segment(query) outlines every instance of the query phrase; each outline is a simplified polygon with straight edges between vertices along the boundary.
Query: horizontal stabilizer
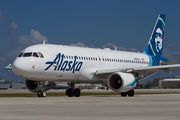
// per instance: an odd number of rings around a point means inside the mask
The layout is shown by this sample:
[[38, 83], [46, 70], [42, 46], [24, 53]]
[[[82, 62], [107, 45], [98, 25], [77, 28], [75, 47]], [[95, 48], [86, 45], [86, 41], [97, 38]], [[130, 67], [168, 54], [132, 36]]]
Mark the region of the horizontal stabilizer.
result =
[[170, 62], [165, 62], [159, 63], [162, 65], [175, 64], [180, 63], [180, 61], [168, 61]]

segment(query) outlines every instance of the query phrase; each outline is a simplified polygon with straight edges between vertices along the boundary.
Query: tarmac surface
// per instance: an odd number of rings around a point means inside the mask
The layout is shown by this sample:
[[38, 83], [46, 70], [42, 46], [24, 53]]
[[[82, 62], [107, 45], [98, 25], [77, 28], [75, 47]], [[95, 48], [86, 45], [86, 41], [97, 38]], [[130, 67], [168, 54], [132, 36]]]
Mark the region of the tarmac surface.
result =
[[48, 97], [44, 98], [32, 97], [29, 98], [25, 97], [11, 97], [7, 98], [5, 97], [0, 98], [0, 120], [115, 120], [119, 119], [124, 120], [179, 120], [180, 116], [180, 94], [152, 94], [150, 95], [136, 95], [133, 97], [122, 97], [119, 95], [110, 95], [88, 96], [74, 97], [70, 98], [65, 96], [61, 97]]
[[[166, 93], [169, 94], [167, 93], [173, 94], [171, 93], [176, 94], [180, 94], [180, 89], [134, 89], [135, 91], [135, 93], [146, 93], [144, 94], [149, 93], [164, 93], [162, 94]], [[99, 89], [84, 89], [80, 91], [83, 93], [110, 93], [115, 92], [110, 89], [108, 90]], [[26, 90], [0, 90], [0, 94], [11, 94], [26, 93], [31, 93], [30, 91]], [[62, 89], [58, 90], [48, 90], [47, 93], [65, 93], [66, 90], [65, 89]]]

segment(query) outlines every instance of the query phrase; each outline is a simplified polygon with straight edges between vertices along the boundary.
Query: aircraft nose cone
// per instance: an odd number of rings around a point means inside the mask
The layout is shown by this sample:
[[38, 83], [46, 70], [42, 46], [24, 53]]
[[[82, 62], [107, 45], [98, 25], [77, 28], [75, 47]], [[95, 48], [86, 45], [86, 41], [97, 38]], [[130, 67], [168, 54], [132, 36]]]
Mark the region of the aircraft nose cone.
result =
[[22, 77], [25, 72], [25, 70], [26, 66], [24, 65], [22, 60], [20, 59], [16, 59], [13, 64], [12, 67], [13, 72], [18, 76]]

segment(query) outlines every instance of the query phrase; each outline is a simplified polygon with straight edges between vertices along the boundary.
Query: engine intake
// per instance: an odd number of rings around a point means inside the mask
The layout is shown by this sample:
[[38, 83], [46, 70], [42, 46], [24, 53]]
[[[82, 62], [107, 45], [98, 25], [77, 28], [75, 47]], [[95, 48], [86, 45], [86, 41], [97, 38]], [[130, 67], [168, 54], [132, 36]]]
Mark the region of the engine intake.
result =
[[39, 83], [38, 81], [26, 80], [25, 83], [27, 89], [31, 92], [36, 92], [40, 90]]
[[109, 83], [111, 87], [112, 85], [112, 88], [116, 89], [120, 89], [122, 86], [122, 82], [123, 82], [121, 77], [119, 75], [115, 74], [114, 74], [110, 77], [111, 81]]
[[49, 82], [45, 85], [44, 86], [40, 85], [40, 81], [26, 80], [25, 83], [27, 89], [31, 92], [37, 92], [42, 89], [43, 86], [45, 90], [46, 91], [52, 88], [56, 85], [54, 82]]
[[125, 92], [129, 91], [135, 87], [136, 85], [136, 79], [132, 74], [128, 73], [117, 72], [112, 74], [111, 74], [108, 79], [108, 84], [111, 89], [116, 92]]

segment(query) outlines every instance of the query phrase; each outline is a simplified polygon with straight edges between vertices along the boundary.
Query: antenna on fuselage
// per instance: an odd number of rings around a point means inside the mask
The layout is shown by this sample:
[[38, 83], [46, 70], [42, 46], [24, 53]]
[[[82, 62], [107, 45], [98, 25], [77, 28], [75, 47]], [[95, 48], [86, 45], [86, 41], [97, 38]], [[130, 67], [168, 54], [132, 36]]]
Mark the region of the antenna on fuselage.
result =
[[115, 52], [117, 49], [117, 47], [115, 47]]
[[45, 40], [44, 39], [43, 44], [45, 44]]

